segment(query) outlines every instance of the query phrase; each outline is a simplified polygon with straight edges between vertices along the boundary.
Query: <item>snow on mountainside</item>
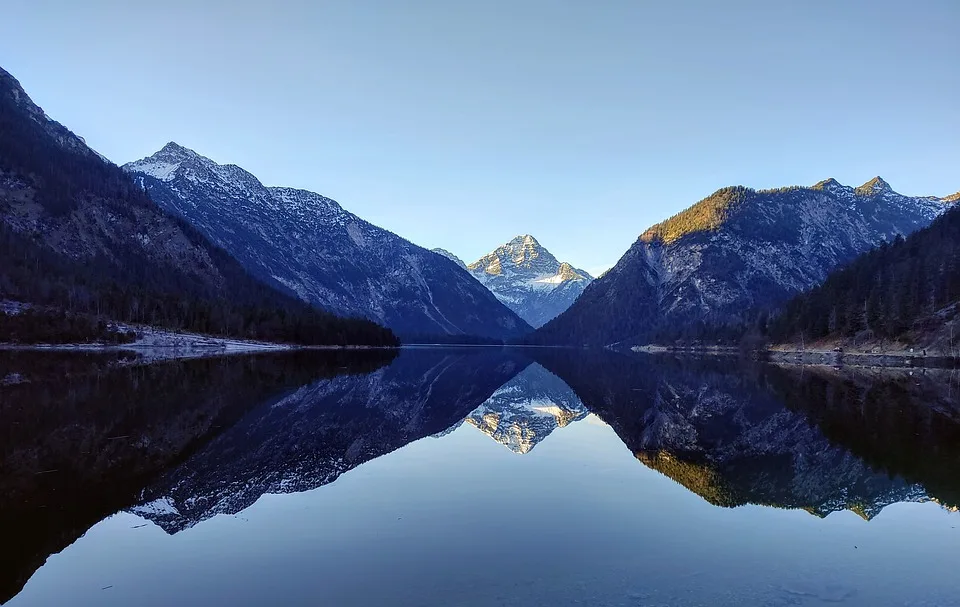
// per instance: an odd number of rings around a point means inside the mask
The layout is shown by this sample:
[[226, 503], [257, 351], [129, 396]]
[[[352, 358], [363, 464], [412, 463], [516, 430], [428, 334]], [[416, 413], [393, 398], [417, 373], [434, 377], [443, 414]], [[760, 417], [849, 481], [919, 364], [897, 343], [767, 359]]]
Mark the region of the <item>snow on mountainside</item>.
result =
[[878, 244], [926, 226], [949, 206], [951, 200], [933, 197], [908, 197], [894, 192], [886, 182], [878, 177], [855, 189], [829, 178], [811, 187], [794, 187], [759, 191], [740, 186], [721, 189], [685, 211], [648, 229], [609, 272], [591, 284], [568, 311], [538, 331], [532, 340], [538, 343], [594, 344], [647, 343], [661, 336], [694, 335], [699, 324], [716, 326], [738, 321], [746, 311], [782, 302], [797, 293], [822, 282], [831, 271]]
[[564, 427], [587, 416], [590, 412], [567, 384], [538, 364], [534, 363], [494, 392], [490, 398], [468, 416], [465, 421], [516, 453], [525, 455], [556, 429]]
[[559, 261], [532, 236], [522, 234], [466, 267], [468, 271], [490, 290], [497, 298], [532, 326], [539, 327], [566, 310], [593, 279], [587, 272], [575, 268], [568, 263]]
[[417, 246], [344, 210], [333, 200], [308, 191], [279, 187], [265, 187], [251, 174], [237, 166], [219, 164], [173, 142], [154, 155], [124, 166], [162, 208], [181, 216], [240, 261], [252, 273], [267, 282], [295, 294], [302, 299], [342, 315], [364, 317], [380, 322], [404, 337], [448, 335], [467, 335], [501, 339], [519, 336], [529, 330], [528, 325], [496, 300], [486, 289], [430, 251]]

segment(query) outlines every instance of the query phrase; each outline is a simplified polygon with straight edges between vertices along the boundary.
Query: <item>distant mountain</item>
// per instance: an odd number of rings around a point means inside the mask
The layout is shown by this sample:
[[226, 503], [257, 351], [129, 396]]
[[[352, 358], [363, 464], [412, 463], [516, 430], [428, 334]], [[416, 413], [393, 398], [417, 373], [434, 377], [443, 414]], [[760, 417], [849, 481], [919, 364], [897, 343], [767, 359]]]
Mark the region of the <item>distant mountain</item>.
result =
[[531, 235], [519, 236], [465, 267], [502, 302], [532, 326], [539, 327], [566, 310], [593, 279], [587, 272], [577, 269], [565, 262], [560, 262]]
[[0, 68], [0, 299], [18, 300], [97, 317], [222, 334], [313, 343], [362, 343], [387, 345], [395, 343], [393, 335], [372, 323], [338, 319], [272, 289], [252, 277], [231, 257], [182, 220], [163, 212], [123, 171], [86, 146], [83, 140], [49, 117], [30, 99], [13, 76]]
[[532, 364], [511, 380], [499, 388], [481, 405], [464, 420], [516, 453], [525, 455], [556, 429], [564, 427], [587, 416], [589, 411], [567, 384], [538, 364]]
[[768, 338], [776, 342], [812, 342], [816, 340], [828, 340], [859, 346], [883, 340], [897, 340], [904, 344], [955, 356], [960, 345], [960, 208], [953, 207], [927, 227], [889, 245], [884, 245], [862, 255], [846, 266], [832, 273], [823, 284], [790, 300], [769, 324]]
[[405, 338], [460, 335], [499, 339], [516, 337], [530, 331], [530, 327], [472, 279], [433, 252], [417, 246], [344, 210], [333, 200], [308, 191], [278, 187], [265, 187], [256, 177], [237, 166], [219, 164], [173, 142], [153, 155], [124, 167], [163, 209], [182, 217], [240, 261], [246, 269], [264, 281], [293, 293], [303, 300], [342, 315], [364, 317], [386, 325]]
[[829, 179], [810, 187], [794, 187], [759, 191], [739, 186], [721, 189], [685, 211], [647, 230], [608, 273], [592, 283], [570, 309], [530, 337], [534, 343], [593, 345], [636, 344], [699, 336], [703, 328], [741, 322], [745, 312], [782, 301], [823, 281], [831, 271], [878, 244], [926, 226], [951, 204], [951, 200], [933, 197], [907, 197], [894, 192], [887, 183], [878, 177], [855, 189]]
[[454, 254], [444, 249], [440, 248], [433, 248], [432, 251], [449, 259], [465, 270], [467, 269], [466, 264]]

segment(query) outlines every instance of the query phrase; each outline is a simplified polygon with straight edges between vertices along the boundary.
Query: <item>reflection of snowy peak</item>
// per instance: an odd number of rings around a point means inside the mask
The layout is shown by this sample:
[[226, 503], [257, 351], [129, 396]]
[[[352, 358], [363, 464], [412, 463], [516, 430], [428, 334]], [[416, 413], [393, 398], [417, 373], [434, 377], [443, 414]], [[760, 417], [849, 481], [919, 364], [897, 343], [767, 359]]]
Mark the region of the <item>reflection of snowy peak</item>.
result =
[[530, 234], [516, 237], [466, 268], [503, 303], [534, 327], [541, 326], [567, 309], [592, 280], [591, 276], [565, 262], [560, 262]]
[[554, 430], [584, 418], [589, 412], [573, 391], [562, 380], [539, 365], [533, 364], [499, 389], [485, 402], [464, 420], [518, 454], [528, 453]]

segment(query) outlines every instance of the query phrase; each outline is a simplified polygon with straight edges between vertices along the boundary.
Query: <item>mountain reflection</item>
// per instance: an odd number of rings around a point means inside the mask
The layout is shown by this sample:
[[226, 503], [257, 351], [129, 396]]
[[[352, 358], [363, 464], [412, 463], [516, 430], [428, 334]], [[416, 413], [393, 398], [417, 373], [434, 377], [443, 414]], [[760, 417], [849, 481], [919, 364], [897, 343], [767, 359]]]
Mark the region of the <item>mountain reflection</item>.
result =
[[347, 373], [366, 373], [390, 363], [395, 354], [375, 351], [370, 353], [348, 352], [293, 353], [207, 359], [140, 365], [129, 355], [15, 352], [0, 352], [0, 536], [5, 538], [0, 576], [0, 603], [15, 595], [49, 555], [65, 548], [100, 520], [139, 501], [144, 487], [242, 418], [251, 409], [265, 402], [274, 402], [306, 382]]
[[519, 454], [528, 453], [546, 437], [593, 413], [609, 425], [634, 457], [716, 506], [760, 505], [803, 509], [820, 516], [847, 508], [868, 519], [893, 502], [935, 500], [949, 508], [960, 504], [960, 385], [954, 371], [873, 371], [808, 368], [557, 349], [444, 348], [357, 352], [309, 352], [221, 358], [143, 365], [121, 355], [0, 353], [0, 531], [6, 539], [0, 583], [0, 603], [13, 596], [50, 554], [63, 550], [97, 522], [121, 509], [133, 512], [175, 534], [217, 514], [240, 512], [266, 493], [302, 492], [325, 485], [357, 466], [426, 436], [444, 436], [465, 422]]
[[609, 424], [639, 461], [671, 478], [714, 505], [731, 507], [750, 503], [785, 508], [801, 508], [820, 516], [848, 508], [869, 520], [885, 506], [894, 502], [935, 500], [949, 507], [957, 507], [960, 484], [960, 417], [958, 413], [956, 376], [951, 387], [951, 371], [857, 370], [836, 371], [829, 368], [782, 367], [766, 364], [735, 364], [728, 361], [629, 355], [605, 352], [584, 356], [566, 350], [538, 350], [536, 360], [568, 382], [589, 409]]
[[535, 362], [494, 392], [490, 398], [468, 416], [465, 421], [516, 453], [524, 454], [529, 452], [552, 432], [587, 416], [589, 411], [569, 386], [562, 380]]
[[329, 483], [356, 466], [456, 424], [530, 362], [520, 356], [486, 348], [406, 350], [390, 365], [364, 376], [343, 376], [307, 384], [273, 401], [263, 403], [144, 492], [145, 503], [132, 510], [173, 533], [219, 513], [236, 513], [252, 504], [264, 493], [303, 492]]

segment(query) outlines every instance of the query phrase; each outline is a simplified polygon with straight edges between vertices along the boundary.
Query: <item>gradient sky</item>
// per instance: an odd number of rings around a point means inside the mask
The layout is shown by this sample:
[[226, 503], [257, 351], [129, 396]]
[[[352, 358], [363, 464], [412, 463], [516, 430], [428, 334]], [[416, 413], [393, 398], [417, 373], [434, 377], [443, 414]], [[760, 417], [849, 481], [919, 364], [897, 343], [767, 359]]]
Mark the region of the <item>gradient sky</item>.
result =
[[960, 190], [960, 5], [959, 1], [615, 2], [398, 0], [317, 2], [165, 1], [161, 2], [6, 0], [0, 25], [0, 65], [15, 75], [36, 102], [117, 164], [147, 156], [172, 139], [220, 162], [239, 164], [268, 184], [303, 187], [337, 199], [344, 207], [423, 246], [447, 248], [470, 262], [517, 234], [531, 233], [561, 259], [593, 272], [611, 266], [645, 228], [728, 184], [768, 187], [812, 183], [831, 176], [855, 186], [879, 174], [901, 193], [946, 195]]

